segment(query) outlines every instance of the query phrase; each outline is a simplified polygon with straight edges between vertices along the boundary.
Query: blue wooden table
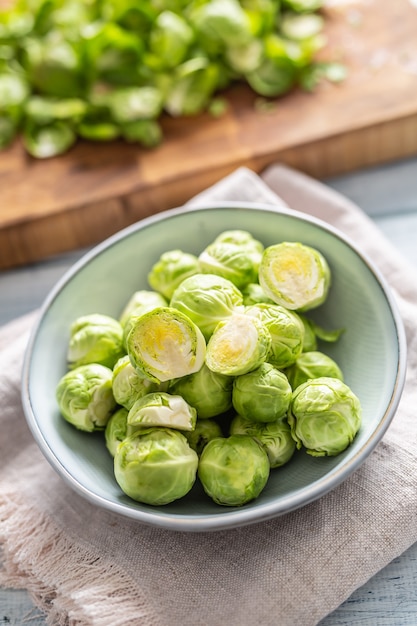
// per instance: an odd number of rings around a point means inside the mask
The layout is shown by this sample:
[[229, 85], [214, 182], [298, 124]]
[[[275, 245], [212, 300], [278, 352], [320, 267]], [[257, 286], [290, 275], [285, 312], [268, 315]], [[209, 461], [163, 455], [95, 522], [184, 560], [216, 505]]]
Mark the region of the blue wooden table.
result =
[[[326, 181], [331, 186], [351, 199], [367, 212], [389, 239], [416, 268], [417, 280], [417, 158], [389, 164], [385, 166], [360, 171]], [[417, 626], [417, 544], [407, 550], [360, 588], [333, 613], [320, 622], [320, 626]], [[84, 251], [78, 251], [34, 265], [0, 273], [0, 325], [39, 306], [50, 289], [66, 270]], [[46, 624], [44, 617], [34, 606], [26, 591], [0, 589], [0, 625], [17, 626], [27, 623], [33, 626], [42, 626]]]

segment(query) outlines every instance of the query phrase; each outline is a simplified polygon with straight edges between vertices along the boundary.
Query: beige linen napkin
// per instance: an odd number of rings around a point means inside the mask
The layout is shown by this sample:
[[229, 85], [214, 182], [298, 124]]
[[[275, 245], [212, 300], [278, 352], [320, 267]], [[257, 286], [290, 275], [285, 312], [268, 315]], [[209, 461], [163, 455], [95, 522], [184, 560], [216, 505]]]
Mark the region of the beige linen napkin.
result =
[[359, 469], [335, 490], [309, 505], [283, 517], [239, 529], [198, 534], [173, 532], [146, 526], [94, 506], [72, 491], [45, 461], [26, 426], [20, 402], [20, 376], [23, 353], [35, 313], [11, 323], [0, 331], [0, 464], [0, 537], [4, 552], [0, 583], [29, 589], [48, 614], [49, 624], [80, 624], [88, 626], [220, 626], [254, 626], [312, 626], [341, 604], [353, 591], [417, 540], [417, 421], [414, 414], [417, 401], [417, 282], [413, 271], [363, 213], [337, 193], [303, 175], [282, 166], [272, 166], [261, 177], [242, 168], [193, 200], [242, 199], [285, 204], [327, 220], [351, 236], [377, 263], [395, 292], [406, 328], [409, 354], [407, 381], [396, 416], [383, 439]]

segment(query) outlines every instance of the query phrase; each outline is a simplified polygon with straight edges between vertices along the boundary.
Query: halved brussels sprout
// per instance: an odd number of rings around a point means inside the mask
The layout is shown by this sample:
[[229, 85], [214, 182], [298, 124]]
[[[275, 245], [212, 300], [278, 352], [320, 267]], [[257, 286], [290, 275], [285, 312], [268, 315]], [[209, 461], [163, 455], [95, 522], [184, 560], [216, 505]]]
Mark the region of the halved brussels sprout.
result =
[[154, 427], [160, 427], [173, 428], [178, 430], [191, 431], [195, 429], [197, 414], [195, 408], [191, 407], [181, 396], [177, 395], [169, 394], [165, 392], [152, 392], [138, 399], [129, 411], [127, 422], [127, 434], [130, 435], [134, 432], [139, 429]]
[[198, 259], [195, 255], [178, 250], [171, 250], [162, 254], [157, 262], [152, 267], [148, 275], [148, 281], [151, 287], [156, 291], [160, 293], [168, 300], [170, 300], [175, 290], [184, 279], [195, 274], [199, 273]]
[[169, 389], [170, 393], [175, 393], [179, 394], [192, 406], [197, 410], [198, 419], [204, 419], [213, 417], [221, 414], [229, 410], [232, 405], [232, 396], [233, 378], [210, 370], [204, 362], [200, 370], [190, 375], [177, 379], [170, 384]]
[[129, 410], [138, 399], [149, 393], [157, 390], [159, 385], [140, 375], [133, 366], [127, 354], [117, 361], [113, 369], [112, 384], [113, 394], [117, 403]]
[[237, 415], [232, 421], [230, 425], [230, 435], [248, 435], [252, 437], [263, 447], [267, 454], [269, 459], [271, 469], [283, 466], [292, 458], [296, 448], [296, 444], [291, 434], [291, 430], [286, 419], [279, 419], [272, 422], [264, 423], [256, 422], [245, 419], [241, 415]]
[[71, 324], [69, 341], [67, 355], [68, 367], [72, 369], [88, 363], [97, 363], [112, 368], [119, 358], [125, 354], [125, 350], [123, 344], [123, 329], [118, 321], [106, 315], [98, 314], [90, 314], [78, 318]]
[[298, 315], [282, 306], [275, 304], [261, 303], [263, 302], [245, 308], [245, 313], [250, 316], [254, 316], [262, 322], [269, 332], [271, 336], [271, 345], [267, 360], [272, 364], [280, 369], [287, 367], [292, 364], [301, 353], [303, 348], [304, 332], [304, 326]]
[[164, 428], [152, 428], [139, 430], [122, 441], [117, 448], [114, 460], [114, 471], [116, 480], [123, 492], [134, 500], [151, 505], [165, 505], [186, 495], [191, 489], [196, 479], [198, 463], [198, 455], [189, 445], [184, 435], [177, 430]]
[[118, 446], [127, 436], [127, 420], [128, 410], [122, 406], [112, 414], [105, 428], [105, 439], [106, 447], [110, 454], [114, 457]]
[[344, 380], [343, 374], [338, 364], [329, 356], [319, 351], [310, 351], [301, 354], [297, 359], [295, 363], [285, 371], [293, 390], [300, 385], [310, 379], [325, 377], [337, 378], [342, 381]]
[[204, 448], [199, 461], [198, 476], [206, 493], [218, 504], [226, 506], [240, 506], [258, 497], [265, 486], [269, 477], [270, 465], [267, 453], [257, 441], [250, 436], [244, 435], [230, 435], [229, 437], [212, 439]]
[[273, 422], [285, 415], [288, 410], [292, 396], [292, 390], [289, 382], [285, 374], [269, 363], [263, 363], [256, 369], [246, 374], [234, 378], [232, 400], [235, 411], [244, 418], [253, 422]]
[[210, 337], [218, 323], [233, 314], [237, 308], [242, 306], [243, 296], [237, 287], [230, 281], [214, 274], [202, 274], [198, 273], [185, 279], [175, 291], [169, 304], [188, 316], [200, 329], [207, 341]]
[[183, 432], [191, 448], [196, 451], [199, 456], [201, 456], [201, 454], [208, 442], [215, 438], [222, 437], [222, 430], [218, 422], [213, 419], [205, 419], [201, 420], [197, 420], [195, 428], [193, 431]]
[[267, 295], [278, 304], [292, 310], [305, 311], [317, 307], [325, 301], [330, 286], [331, 274], [327, 261], [319, 251], [311, 247], [298, 242], [283, 242], [278, 244], [272, 245], [265, 249], [259, 269], [259, 282]]
[[196, 325], [184, 314], [180, 311], [170, 307], [157, 307], [137, 318], [127, 338], [127, 350], [132, 363], [135, 368], [151, 381], [158, 383], [181, 377], [198, 371], [203, 365], [206, 352], [206, 344], [203, 334]]
[[360, 427], [362, 419], [362, 411], [359, 399], [345, 383], [336, 378], [320, 377], [305, 382], [295, 389], [288, 415], [288, 422], [291, 428], [292, 435], [299, 449], [304, 446], [308, 454], [315, 456], [336, 456], [348, 447], [352, 442]]
[[116, 403], [112, 391], [112, 370], [100, 364], [87, 364], [78, 367], [66, 373], [59, 381], [56, 390], [56, 397], [59, 409], [64, 419], [80, 430], [91, 432], [104, 429], [109, 419], [116, 407]]
[[214, 372], [230, 376], [239, 376], [255, 369], [265, 362], [271, 347], [271, 337], [269, 332], [259, 319], [244, 314], [236, 313], [218, 324], [207, 345], [206, 358], [206, 365]]
[[225, 51], [225, 59], [232, 70], [244, 75], [244, 74], [255, 71], [260, 64], [263, 58], [264, 47], [262, 39], [253, 39], [253, 40], [244, 45], [227, 47]]

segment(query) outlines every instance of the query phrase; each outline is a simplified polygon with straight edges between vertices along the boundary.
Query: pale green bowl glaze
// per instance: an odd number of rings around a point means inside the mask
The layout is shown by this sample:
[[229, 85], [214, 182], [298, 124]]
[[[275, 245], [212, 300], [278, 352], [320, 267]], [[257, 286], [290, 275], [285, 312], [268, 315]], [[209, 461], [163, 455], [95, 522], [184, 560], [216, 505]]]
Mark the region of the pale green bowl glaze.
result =
[[[332, 490], [358, 468], [384, 435], [395, 413], [404, 386], [406, 363], [406, 346], [403, 326], [393, 295], [381, 274], [371, 261], [342, 234], [324, 223], [293, 211], [264, 205], [228, 202], [195, 209], [179, 208], [153, 216], [125, 229], [96, 247], [71, 268], [50, 293], [42, 308], [40, 318], [29, 342], [24, 365], [22, 395], [26, 418], [40, 449], [56, 471], [80, 494], [95, 504], [138, 521], [169, 529], [185, 531], [203, 531], [230, 528], [270, 519], [303, 506]], [[346, 382], [359, 397], [363, 408], [363, 425], [352, 445], [340, 456], [329, 458], [314, 458], [300, 450], [285, 467], [272, 470], [267, 486], [258, 499], [240, 508], [219, 507], [206, 496], [198, 483], [184, 499], [162, 507], [153, 507], [134, 502], [122, 493], [113, 477], [113, 462], [105, 447], [103, 433], [87, 434], [77, 431], [60, 417], [55, 400], [55, 387], [66, 370], [66, 354], [69, 326], [80, 315], [98, 312], [118, 317], [133, 291], [148, 288], [146, 277], [150, 267], [165, 250], [178, 248], [197, 254], [222, 231], [236, 228], [248, 230], [266, 246], [282, 241], [299, 241], [317, 248], [325, 255], [331, 267], [333, 282], [328, 299], [315, 313], [316, 319], [326, 328], [346, 328], [345, 332], [336, 344], [326, 344], [326, 350], [341, 366]]]

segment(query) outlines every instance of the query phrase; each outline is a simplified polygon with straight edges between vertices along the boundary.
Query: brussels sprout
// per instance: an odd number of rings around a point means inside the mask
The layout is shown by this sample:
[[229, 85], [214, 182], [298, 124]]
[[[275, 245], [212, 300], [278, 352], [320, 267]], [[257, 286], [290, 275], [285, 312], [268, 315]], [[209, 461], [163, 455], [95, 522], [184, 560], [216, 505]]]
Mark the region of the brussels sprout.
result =
[[255, 245], [241, 245], [226, 241], [217, 241], [207, 246], [198, 257], [200, 270], [203, 273], [216, 274], [229, 280], [240, 289], [250, 283], [256, 282], [258, 277], [258, 270], [262, 256], [262, 252]]
[[160, 13], [156, 19], [149, 39], [150, 49], [154, 54], [158, 56], [163, 65], [171, 68], [176, 66], [184, 60], [187, 54], [189, 46], [195, 37], [192, 29], [189, 25], [186, 20], [179, 15], [169, 10], [165, 10]]
[[244, 230], [237, 229], [233, 230], [222, 231], [215, 239], [213, 243], [229, 243], [250, 248], [257, 252], [262, 253], [264, 249], [263, 244], [259, 240], [255, 239], [251, 233]]
[[136, 501], [152, 505], [165, 505], [186, 495], [191, 489], [196, 479], [198, 463], [198, 455], [189, 445], [184, 435], [180, 432], [173, 429], [162, 428], [140, 429], [118, 445], [114, 459], [114, 471], [116, 480], [124, 493]]
[[148, 281], [151, 287], [156, 291], [160, 293], [169, 301], [173, 295], [175, 290], [184, 279], [195, 274], [199, 273], [198, 259], [195, 255], [178, 250], [172, 250], [162, 254], [158, 261], [152, 267], [148, 275]]
[[230, 376], [238, 376], [254, 370], [266, 360], [271, 347], [271, 337], [269, 331], [257, 318], [243, 314], [236, 313], [218, 324], [207, 345], [206, 358], [206, 365], [214, 372]]
[[311, 380], [308, 380], [295, 389], [288, 414], [288, 422], [291, 428], [292, 435], [296, 442], [298, 450], [304, 445], [308, 454], [315, 456], [333, 456], [337, 455], [347, 448], [353, 440], [360, 428], [362, 417], [362, 411], [359, 399], [345, 383], [336, 378], [322, 377]]
[[180, 396], [160, 391], [150, 393], [137, 400], [129, 411], [127, 422], [127, 432], [129, 436], [139, 429], [154, 427], [164, 427], [187, 431], [191, 431], [195, 428], [197, 415], [196, 409], [192, 407]]
[[159, 293], [155, 291], [145, 290], [135, 291], [125, 306], [120, 316], [119, 321], [123, 328], [123, 337], [124, 345], [126, 345], [127, 336], [137, 318], [144, 313], [155, 308], [168, 305], [167, 300]]
[[296, 444], [291, 434], [291, 430], [286, 419], [279, 419], [272, 422], [264, 423], [256, 422], [245, 419], [240, 415], [236, 415], [233, 419], [230, 425], [230, 435], [248, 435], [252, 437], [263, 447], [267, 454], [269, 459], [271, 469], [283, 466], [292, 458], [296, 448]]
[[218, 504], [228, 506], [240, 506], [258, 497], [265, 486], [269, 477], [270, 465], [267, 453], [251, 436], [243, 435], [232, 435], [228, 437], [212, 439], [204, 448], [199, 461], [198, 476], [206, 493]]
[[125, 350], [123, 346], [123, 331], [121, 326], [118, 321], [106, 315], [98, 314], [91, 314], [77, 318], [72, 324], [70, 328], [70, 335], [67, 356], [68, 365], [71, 369], [87, 363], [97, 363], [112, 368], [120, 357], [125, 354]]
[[218, 323], [233, 314], [237, 308], [242, 306], [243, 296], [237, 287], [230, 281], [220, 276], [212, 274], [196, 274], [183, 281], [175, 291], [169, 304], [188, 316], [200, 329], [207, 341], [209, 339]]
[[254, 71], [257, 69], [261, 62], [263, 57], [263, 42], [259, 39], [253, 39], [253, 40], [244, 45], [228, 47], [225, 52], [225, 57], [228, 64], [235, 71], [241, 74]]
[[337, 378], [343, 382], [343, 374], [337, 363], [327, 355], [318, 351], [311, 351], [300, 354], [295, 363], [285, 371], [293, 390], [301, 384], [310, 379], [325, 377]]
[[116, 403], [112, 391], [112, 370], [100, 364], [87, 364], [78, 367], [66, 373], [59, 381], [56, 390], [56, 397], [60, 411], [64, 419], [80, 430], [90, 432], [98, 430], [103, 430], [116, 407]]
[[215, 438], [222, 437], [222, 430], [219, 424], [213, 419], [204, 419], [200, 421], [197, 420], [195, 428], [193, 431], [183, 432], [191, 448], [196, 451], [199, 456], [201, 456], [202, 451], [209, 441]]
[[249, 283], [241, 290], [243, 297], [243, 305], [248, 306], [260, 303], [265, 303], [274, 304], [274, 301], [267, 297], [259, 283]]
[[271, 336], [271, 345], [267, 360], [277, 368], [282, 369], [294, 363], [303, 350], [304, 328], [303, 324], [296, 313], [276, 304], [260, 303], [245, 308], [246, 315], [253, 316], [262, 322], [269, 332]]
[[296, 84], [296, 69], [294, 64], [288, 56], [281, 59], [265, 58], [255, 70], [245, 73], [245, 78], [252, 89], [258, 94], [265, 97], [274, 97], [282, 95], [288, 92]]
[[203, 335], [197, 326], [184, 314], [180, 311], [169, 307], [159, 307], [145, 313], [136, 320], [127, 338], [127, 348], [130, 359], [135, 368], [151, 381], [158, 383], [181, 377], [198, 371], [203, 365], [206, 352], [206, 343]]
[[302, 351], [305, 352], [313, 351], [317, 350], [318, 346], [317, 335], [316, 335], [312, 321], [305, 316], [299, 312], [298, 316], [302, 323], [304, 327], [304, 331], [303, 346]]
[[127, 435], [127, 420], [128, 410], [122, 406], [112, 414], [105, 428], [105, 439], [106, 447], [110, 454], [114, 457], [119, 443], [125, 439]]
[[113, 394], [117, 403], [129, 410], [137, 400], [145, 395], [158, 389], [159, 385], [139, 375], [133, 366], [128, 355], [125, 355], [118, 360], [113, 369], [112, 384]]
[[232, 400], [234, 409], [244, 418], [253, 422], [273, 422], [285, 415], [289, 407], [292, 395], [292, 390], [289, 382], [285, 374], [270, 364], [268, 363], [263, 363], [256, 369], [246, 374], [234, 378]]
[[70, 98], [79, 96], [82, 92], [81, 67], [81, 55], [72, 41], [66, 40], [63, 34], [54, 29], [45, 37], [37, 39], [33, 38], [28, 38], [23, 49], [23, 64], [26, 74], [34, 92], [60, 98]]
[[[109, 22], [108, 18], [99, 11], [84, 28], [81, 44], [84, 75], [84, 81], [88, 81], [90, 85], [102, 84], [128, 86], [132, 85], [137, 86], [141, 77], [140, 68], [144, 47], [143, 39], [135, 33], [125, 29], [116, 22]], [[122, 97], [119, 99], [121, 117], [125, 120], [127, 112], [139, 109], [149, 114], [149, 110], [154, 111], [155, 102], [154, 98], [145, 96], [144, 100], [135, 97], [135, 103], [130, 103]], [[106, 3], [106, 13], [109, 9], [110, 3]]]
[[304, 311], [317, 307], [325, 301], [330, 285], [331, 275], [327, 261], [318, 250], [297, 242], [282, 242], [265, 249], [259, 269], [259, 282], [267, 295], [277, 303], [289, 309]]
[[131, 316], [138, 316], [147, 311], [160, 306], [167, 306], [168, 304], [167, 300], [158, 292], [149, 290], [139, 290], [133, 294], [125, 306], [120, 316], [119, 320], [121, 325], [124, 326]]
[[217, 416], [229, 410], [232, 406], [232, 396], [233, 378], [210, 370], [205, 362], [199, 371], [171, 382], [169, 386], [170, 393], [175, 393], [179, 394], [192, 406], [197, 410], [198, 419], [205, 419]]

